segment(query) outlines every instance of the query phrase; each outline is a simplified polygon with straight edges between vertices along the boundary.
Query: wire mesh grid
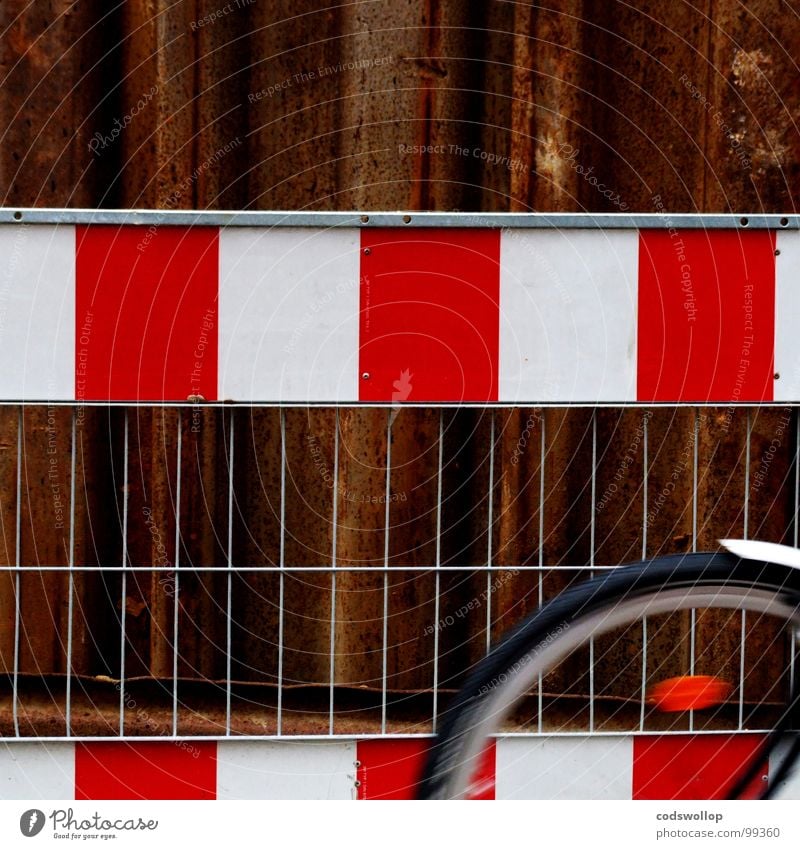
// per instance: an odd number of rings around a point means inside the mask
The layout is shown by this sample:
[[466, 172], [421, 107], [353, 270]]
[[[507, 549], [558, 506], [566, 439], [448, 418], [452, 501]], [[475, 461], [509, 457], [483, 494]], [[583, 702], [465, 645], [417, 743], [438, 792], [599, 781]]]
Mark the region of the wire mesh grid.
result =
[[[465, 674], [509, 627], [571, 583], [642, 557], [711, 548], [720, 536], [750, 536], [797, 544], [800, 436], [794, 408], [657, 408], [377, 408], [97, 407], [3, 407], [2, 502], [5, 560], [0, 569], [1, 729], [5, 739], [49, 738], [370, 736], [432, 733]], [[768, 726], [770, 698], [794, 682], [797, 642], [778, 627], [744, 614], [691, 613], [645, 620], [625, 633], [591, 639], [588, 649], [542, 681], [506, 729], [511, 734], [758, 730]], [[649, 683], [671, 671], [725, 673], [733, 683], [732, 696], [710, 721], [690, 711], [678, 719], [654, 716], [645, 697]]]

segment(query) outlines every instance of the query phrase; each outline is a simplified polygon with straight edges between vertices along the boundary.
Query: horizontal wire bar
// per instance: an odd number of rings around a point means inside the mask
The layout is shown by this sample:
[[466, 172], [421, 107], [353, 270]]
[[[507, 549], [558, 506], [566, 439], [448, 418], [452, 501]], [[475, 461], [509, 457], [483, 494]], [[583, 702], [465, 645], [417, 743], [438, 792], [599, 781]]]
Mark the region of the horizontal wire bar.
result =
[[44, 407], [107, 408], [182, 409], [211, 409], [236, 407], [246, 409], [276, 408], [293, 409], [393, 409], [399, 406], [412, 409], [518, 409], [534, 407], [544, 409], [620, 409], [739, 408], [778, 409], [800, 407], [800, 398], [796, 401], [766, 401], [755, 403], [748, 401], [671, 401], [649, 402], [628, 400], [606, 401], [572, 401], [566, 400], [548, 401], [531, 398], [520, 398], [513, 401], [469, 402], [458, 401], [402, 402], [384, 401], [380, 402], [348, 400], [335, 401], [325, 400], [282, 401], [273, 399], [209, 401], [197, 402], [186, 400], [116, 400], [90, 401], [70, 399], [17, 399], [2, 398], [0, 406]]
[[[180, 566], [181, 573], [206, 573], [249, 572], [277, 573], [336, 572], [341, 573], [396, 572], [433, 573], [437, 571], [462, 572], [502, 571], [507, 572], [546, 572], [555, 570], [566, 571], [596, 571], [621, 569], [622, 565], [567, 565], [545, 566], [532, 565], [524, 566], [482, 565], [469, 566], [454, 565], [432, 566], [372, 565], [356, 566], [352, 565], [336, 566], [231, 566]], [[177, 572], [174, 566], [157, 566], [133, 565], [126, 568], [119, 566], [30, 566], [0, 565], [0, 573], [33, 572], [78, 572], [87, 573], [110, 572]]]
[[741, 212], [737, 214], [709, 214], [687, 213], [665, 215], [658, 213], [555, 213], [549, 212], [515, 213], [385, 211], [371, 212], [353, 210], [336, 212], [147, 210], [129, 209], [104, 210], [90, 209], [0, 207], [0, 224], [23, 226], [29, 224], [41, 224], [212, 225], [223, 227], [315, 227], [319, 228], [426, 227], [555, 229], [605, 229], [609, 230], [689, 228], [694, 229], [800, 229], [800, 216]]
[[[364, 734], [344, 733], [340, 734], [256, 735], [133, 735], [104, 737], [100, 736], [73, 736], [68, 742], [100, 742], [115, 741], [144, 742], [208, 742], [251, 743], [255, 741], [308, 742], [317, 742], [325, 740], [346, 741], [355, 741], [377, 739], [429, 739], [436, 736], [429, 732], [412, 733], [400, 732], [387, 734], [374, 733]], [[547, 731], [541, 732], [507, 732], [488, 735], [496, 739], [519, 738], [578, 738], [595, 739], [599, 737], [615, 738], [626, 737], [653, 736], [654, 731], [605, 731], [597, 730], [591, 733], [584, 731]], [[66, 738], [54, 736], [3, 737], [3, 743], [20, 745], [27, 743], [38, 744], [52, 742], [65, 742]], [[695, 732], [704, 736], [730, 735], [733, 731], [729, 729], [709, 729]], [[738, 735], [745, 734], [763, 734], [769, 728], [744, 728], [734, 732]], [[658, 736], [684, 736], [688, 733], [684, 730], [658, 730]]]

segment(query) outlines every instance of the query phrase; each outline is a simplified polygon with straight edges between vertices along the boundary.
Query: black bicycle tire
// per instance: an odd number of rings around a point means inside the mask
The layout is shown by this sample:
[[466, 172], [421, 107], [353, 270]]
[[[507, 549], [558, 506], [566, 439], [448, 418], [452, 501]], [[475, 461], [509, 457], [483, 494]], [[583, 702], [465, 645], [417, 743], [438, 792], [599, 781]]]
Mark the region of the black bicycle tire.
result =
[[574, 623], [597, 610], [636, 596], [651, 594], [661, 589], [718, 585], [780, 592], [785, 594], [790, 604], [800, 605], [800, 570], [773, 563], [741, 559], [728, 553], [693, 553], [658, 557], [605, 572], [600, 576], [568, 588], [517, 625], [475, 666], [452, 702], [440, 717], [439, 730], [430, 748], [417, 791], [417, 799], [439, 799], [449, 773], [448, 764], [456, 759], [465, 718], [476, 711], [487, 692], [487, 687], [528, 653], [562, 623]]

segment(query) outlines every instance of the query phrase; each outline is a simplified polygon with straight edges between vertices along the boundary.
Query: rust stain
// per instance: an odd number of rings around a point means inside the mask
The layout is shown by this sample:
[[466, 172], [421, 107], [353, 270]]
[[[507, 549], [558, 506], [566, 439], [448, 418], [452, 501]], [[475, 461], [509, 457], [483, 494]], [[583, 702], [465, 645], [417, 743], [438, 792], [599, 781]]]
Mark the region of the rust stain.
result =
[[772, 74], [772, 58], [759, 48], [749, 51], [737, 48], [734, 52], [734, 57], [731, 64], [731, 69], [734, 79], [734, 84], [742, 88], [769, 88]]
[[432, 208], [431, 165], [431, 158], [434, 154], [426, 151], [431, 143], [432, 123], [436, 106], [436, 90], [435, 79], [446, 77], [446, 72], [436, 58], [439, 54], [440, 37], [439, 20], [439, 0], [424, 0], [422, 16], [426, 37], [425, 45], [426, 56], [415, 59], [415, 63], [422, 72], [419, 76], [418, 112], [416, 136], [417, 143], [424, 152], [415, 158], [415, 164], [411, 200], [411, 210], [428, 210]]

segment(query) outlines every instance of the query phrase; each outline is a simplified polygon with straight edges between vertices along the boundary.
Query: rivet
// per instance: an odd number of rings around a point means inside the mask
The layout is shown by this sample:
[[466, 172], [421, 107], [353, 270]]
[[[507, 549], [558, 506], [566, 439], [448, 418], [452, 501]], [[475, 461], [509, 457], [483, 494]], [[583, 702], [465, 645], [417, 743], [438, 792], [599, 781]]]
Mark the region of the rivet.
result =
[[775, 257], [776, 256], [779, 256], [781, 252], [780, 249], [776, 249], [774, 252]]
[[780, 374], [776, 372], [774, 375], [774, 379], [777, 380], [780, 378]]
[[368, 372], [364, 372], [363, 374], [362, 372], [362, 378], [363, 380], [367, 380], [370, 378], [370, 374]]
[[363, 252], [366, 255], [370, 255], [371, 253], [371, 249], [369, 248], [365, 248]]

